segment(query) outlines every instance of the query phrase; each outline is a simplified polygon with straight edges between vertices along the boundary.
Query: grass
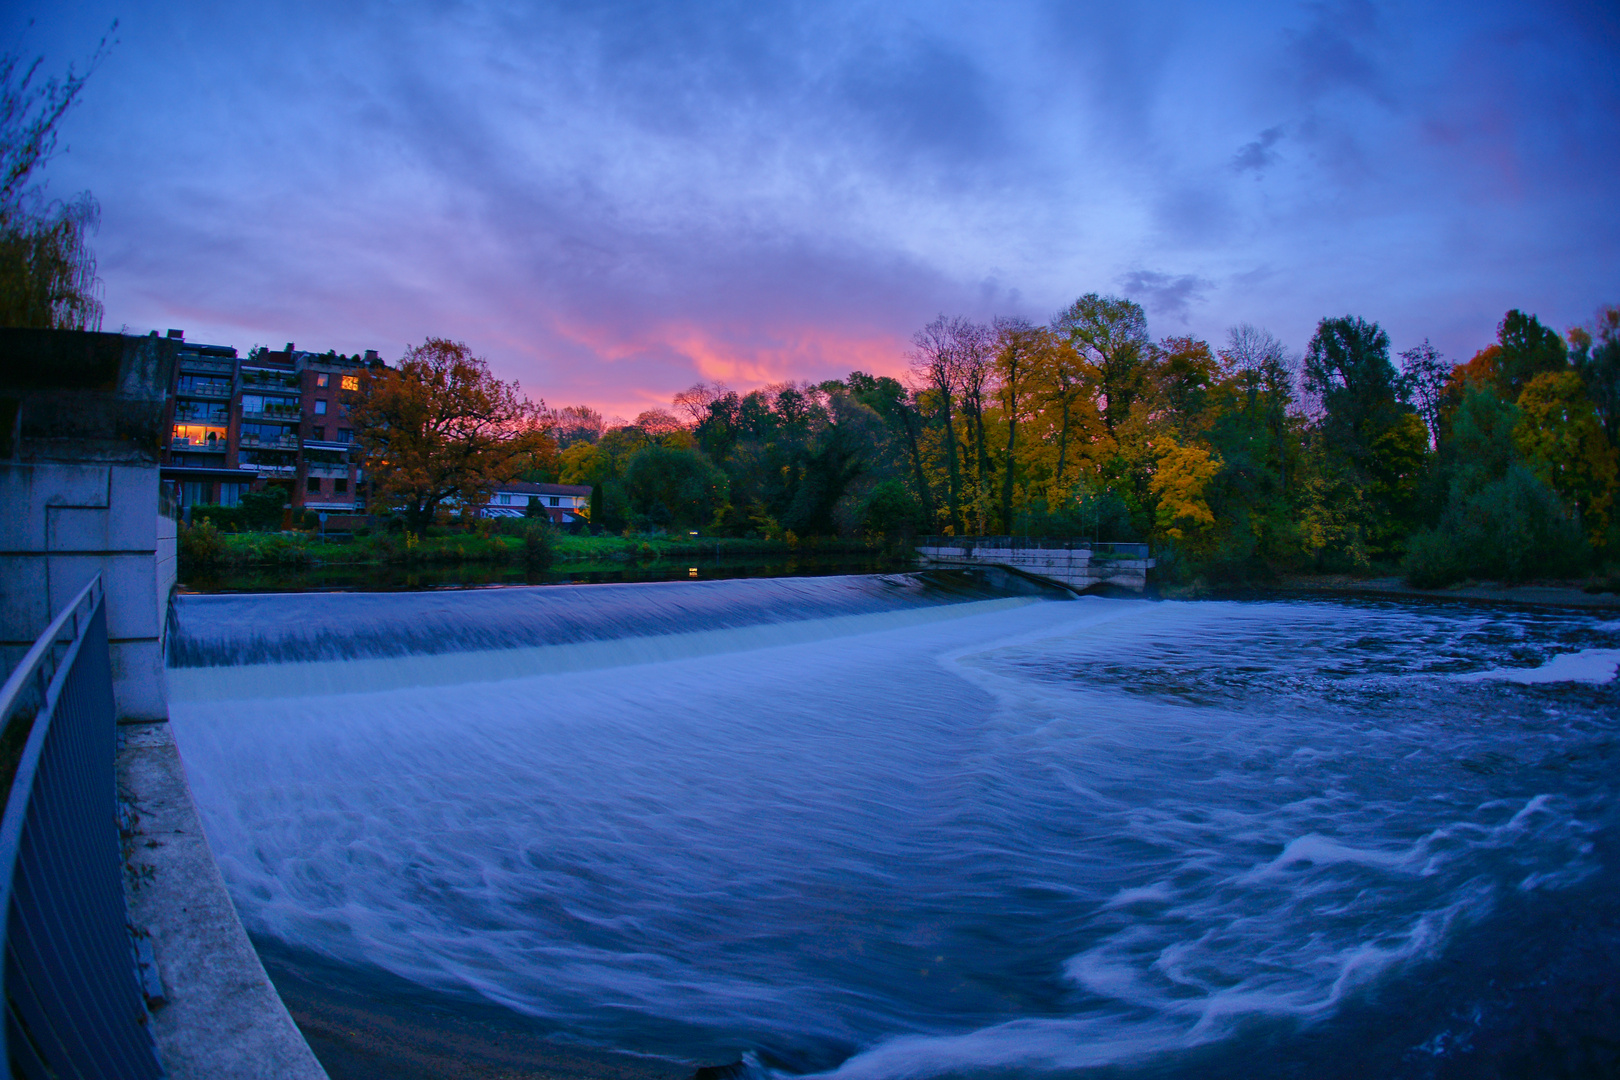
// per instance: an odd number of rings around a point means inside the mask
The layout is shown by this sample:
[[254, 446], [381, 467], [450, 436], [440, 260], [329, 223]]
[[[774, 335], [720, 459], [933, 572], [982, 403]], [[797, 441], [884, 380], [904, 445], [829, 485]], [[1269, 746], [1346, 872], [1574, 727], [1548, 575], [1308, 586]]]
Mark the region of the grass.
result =
[[[182, 568], [202, 566], [277, 567], [424, 565], [475, 563], [521, 563], [530, 557], [524, 536], [437, 528], [420, 537], [409, 533], [380, 533], [332, 542], [310, 533], [216, 533], [208, 544], [181, 543]], [[550, 544], [552, 564], [642, 563], [664, 559], [703, 557], [726, 559], [758, 555], [831, 554], [881, 554], [883, 544], [861, 540], [809, 539], [804, 541], [686, 536], [595, 536], [554, 533]]]

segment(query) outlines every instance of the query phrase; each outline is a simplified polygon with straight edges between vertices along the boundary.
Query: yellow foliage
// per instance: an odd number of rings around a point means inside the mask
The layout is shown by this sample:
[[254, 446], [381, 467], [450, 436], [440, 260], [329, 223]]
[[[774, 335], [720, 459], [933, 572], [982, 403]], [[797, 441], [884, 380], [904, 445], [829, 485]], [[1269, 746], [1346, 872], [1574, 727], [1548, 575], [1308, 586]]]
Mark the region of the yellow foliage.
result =
[[1517, 399], [1521, 417], [1513, 432], [1514, 443], [1540, 478], [1580, 510], [1594, 546], [1603, 545], [1620, 470], [1615, 449], [1610, 446], [1580, 377], [1573, 371], [1546, 372], [1530, 381]]
[[1191, 539], [1195, 541], [1203, 539], [1215, 523], [1215, 518], [1207, 502], [1206, 493], [1209, 484], [1218, 473], [1222, 464], [1221, 459], [1207, 448], [1198, 444], [1180, 445], [1165, 437], [1161, 442], [1163, 452], [1149, 485], [1150, 492], [1158, 499], [1154, 518], [1163, 535], [1179, 540]]

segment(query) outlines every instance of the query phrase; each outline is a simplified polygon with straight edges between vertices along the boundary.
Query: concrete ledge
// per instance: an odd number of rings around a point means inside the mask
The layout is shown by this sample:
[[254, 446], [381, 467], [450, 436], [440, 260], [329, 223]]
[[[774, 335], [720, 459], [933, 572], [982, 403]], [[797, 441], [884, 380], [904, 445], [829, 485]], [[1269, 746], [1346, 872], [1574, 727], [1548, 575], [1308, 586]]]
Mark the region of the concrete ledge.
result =
[[240, 923], [206, 841], [167, 722], [121, 724], [122, 743], [117, 760], [119, 795], [134, 811], [126, 825], [126, 892], [132, 924], [148, 933], [168, 1002], [153, 1009], [152, 1030], [161, 1058], [172, 1080], [327, 1080], [327, 1076], [278, 997]]

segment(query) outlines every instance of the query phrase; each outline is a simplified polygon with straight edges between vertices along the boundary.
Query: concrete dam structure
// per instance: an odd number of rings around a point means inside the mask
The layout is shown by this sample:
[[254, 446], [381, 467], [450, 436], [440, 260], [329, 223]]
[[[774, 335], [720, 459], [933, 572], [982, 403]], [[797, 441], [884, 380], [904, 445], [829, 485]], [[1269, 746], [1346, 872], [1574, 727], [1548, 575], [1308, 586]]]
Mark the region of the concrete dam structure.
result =
[[1149, 571], [1155, 564], [1145, 543], [1105, 543], [1075, 539], [1036, 539], [1006, 536], [978, 537], [926, 537], [918, 540], [917, 553], [927, 564], [950, 567], [997, 566], [1050, 581], [1080, 593], [1105, 585], [1143, 592]]

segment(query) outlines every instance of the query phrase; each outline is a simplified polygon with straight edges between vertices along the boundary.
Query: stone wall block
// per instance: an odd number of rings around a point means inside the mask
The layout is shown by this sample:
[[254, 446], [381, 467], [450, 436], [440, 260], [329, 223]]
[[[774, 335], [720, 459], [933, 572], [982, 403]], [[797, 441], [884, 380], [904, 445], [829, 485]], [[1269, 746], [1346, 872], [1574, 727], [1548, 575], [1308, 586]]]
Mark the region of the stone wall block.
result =
[[0, 641], [31, 644], [57, 612], [50, 608], [46, 585], [47, 573], [44, 560], [28, 558], [0, 558]]

